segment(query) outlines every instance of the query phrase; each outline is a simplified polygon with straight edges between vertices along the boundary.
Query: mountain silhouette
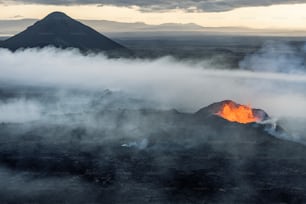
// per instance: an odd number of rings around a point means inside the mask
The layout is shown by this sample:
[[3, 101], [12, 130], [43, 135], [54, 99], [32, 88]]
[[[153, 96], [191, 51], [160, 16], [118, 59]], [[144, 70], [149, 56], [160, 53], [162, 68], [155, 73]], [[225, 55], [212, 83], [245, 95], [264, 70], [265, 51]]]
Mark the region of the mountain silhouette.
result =
[[71, 18], [64, 13], [60, 12], [53, 12], [41, 20], [29, 27], [24, 31], [2, 42], [1, 42], [0, 46], [14, 51], [21, 48], [33, 48], [37, 47], [41, 48], [47, 46], [52, 46], [60, 48], [77, 48], [83, 51], [98, 51], [121, 50], [125, 50], [126, 48], [103, 35], [91, 28]]

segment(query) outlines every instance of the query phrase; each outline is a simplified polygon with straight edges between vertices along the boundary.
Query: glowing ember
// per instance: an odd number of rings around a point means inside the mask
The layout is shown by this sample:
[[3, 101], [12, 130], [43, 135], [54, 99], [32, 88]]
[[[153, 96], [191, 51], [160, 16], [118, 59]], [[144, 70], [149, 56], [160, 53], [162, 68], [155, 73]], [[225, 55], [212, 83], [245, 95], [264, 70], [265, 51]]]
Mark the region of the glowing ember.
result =
[[220, 111], [217, 113], [216, 114], [227, 120], [231, 121], [232, 122], [236, 122], [245, 124], [247, 123], [256, 122], [260, 120], [260, 119], [254, 116], [252, 109], [250, 106], [248, 106], [236, 104], [232, 102], [226, 102], [228, 103], [224, 104]]

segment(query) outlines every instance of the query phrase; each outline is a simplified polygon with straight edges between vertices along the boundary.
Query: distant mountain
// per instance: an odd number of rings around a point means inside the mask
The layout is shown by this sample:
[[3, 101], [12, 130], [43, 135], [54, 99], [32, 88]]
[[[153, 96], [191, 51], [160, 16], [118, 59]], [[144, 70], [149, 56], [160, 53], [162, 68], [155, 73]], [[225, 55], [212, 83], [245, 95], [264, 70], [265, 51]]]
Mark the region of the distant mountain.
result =
[[80, 20], [83, 22], [93, 27], [101, 32], [151, 32], [172, 31], [203, 31], [204, 27], [198, 25], [193, 23], [184, 24], [176, 23], [168, 23], [157, 25], [152, 25], [146, 24], [142, 22], [128, 23], [119, 22], [103, 20]]
[[60, 12], [53, 12], [40, 21], [38, 21], [33, 25], [29, 27], [24, 31], [2, 42], [1, 42], [0, 46], [14, 51], [20, 48], [44, 47], [49, 45], [62, 48], [67, 48], [69, 47], [78, 48], [83, 51], [92, 50], [96, 51], [119, 50], [124, 50], [125, 48], [121, 45], [115, 42], [91, 28], [71, 18], [65, 14]]
[[[113, 33], [114, 32], [147, 32], [170, 31], [178, 31], [182, 32], [189, 31], [203, 31], [204, 27], [191, 23], [185, 24], [173, 23], [169, 23], [157, 25], [152, 25], [146, 24], [142, 22], [129, 23], [119, 22], [104, 20], [78, 20], [81, 22], [93, 28], [99, 32]], [[21, 19], [19, 20], [0, 20], [0, 36], [9, 36], [17, 33], [25, 29], [30, 25], [35, 23], [38, 19]]]
[[[101, 33], [108, 33], [109, 36], [116, 37], [125, 38], [150, 35], [157, 36], [162, 35], [173, 36], [175, 31], [175, 35], [188, 35], [188, 36], [196, 34], [196, 35], [205, 33], [206, 34], [231, 34], [249, 35], [286, 36], [305, 36], [305, 30], [294, 30], [290, 31], [286, 30], [268, 29], [256, 29], [241, 27], [205, 27], [192, 23], [183, 24], [179, 23], [168, 23], [157, 25], [151, 25], [141, 22], [128, 23], [104, 20], [78, 20], [81, 22], [93, 28]], [[30, 25], [36, 22], [38, 19], [22, 19], [18, 20], [0, 20], [0, 36], [11, 36], [25, 29]]]

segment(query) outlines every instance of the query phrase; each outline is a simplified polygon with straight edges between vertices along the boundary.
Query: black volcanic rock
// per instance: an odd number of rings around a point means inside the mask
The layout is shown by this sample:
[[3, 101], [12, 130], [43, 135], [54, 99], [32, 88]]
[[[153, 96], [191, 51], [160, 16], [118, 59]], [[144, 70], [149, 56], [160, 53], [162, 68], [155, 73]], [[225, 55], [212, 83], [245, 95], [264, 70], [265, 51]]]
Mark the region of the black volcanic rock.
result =
[[83, 51], [98, 51], [121, 50], [127, 49], [91, 28], [71, 18], [65, 14], [60, 12], [53, 12], [40, 21], [38, 21], [33, 25], [29, 27], [24, 31], [2, 42], [1, 42], [0, 46], [14, 51], [20, 48], [33, 48], [37, 47], [41, 48], [47, 46], [52, 46], [60, 48], [78, 48]]

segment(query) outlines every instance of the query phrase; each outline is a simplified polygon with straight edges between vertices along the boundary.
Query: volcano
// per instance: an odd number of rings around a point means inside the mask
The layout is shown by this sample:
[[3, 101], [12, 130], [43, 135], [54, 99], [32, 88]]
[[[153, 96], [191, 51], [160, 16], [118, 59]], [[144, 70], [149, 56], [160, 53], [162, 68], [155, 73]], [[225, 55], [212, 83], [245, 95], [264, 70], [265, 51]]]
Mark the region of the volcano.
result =
[[225, 100], [223, 101], [214, 103], [200, 110], [195, 114], [198, 115], [207, 115], [213, 114], [232, 122], [236, 122], [240, 123], [245, 124], [256, 122], [262, 122], [271, 118], [269, 116], [264, 110], [260, 109], [254, 109], [247, 105], [242, 105], [235, 102], [231, 100]]
[[21, 48], [40, 48], [48, 46], [53, 46], [59, 48], [77, 48], [83, 51], [98, 51], [123, 50], [127, 50], [125, 47], [110, 39], [91, 28], [71, 18], [65, 14], [61, 12], [53, 12], [40, 21], [38, 21], [33, 25], [29, 27], [24, 31], [2, 42], [1, 42], [0, 46], [14, 51]]

